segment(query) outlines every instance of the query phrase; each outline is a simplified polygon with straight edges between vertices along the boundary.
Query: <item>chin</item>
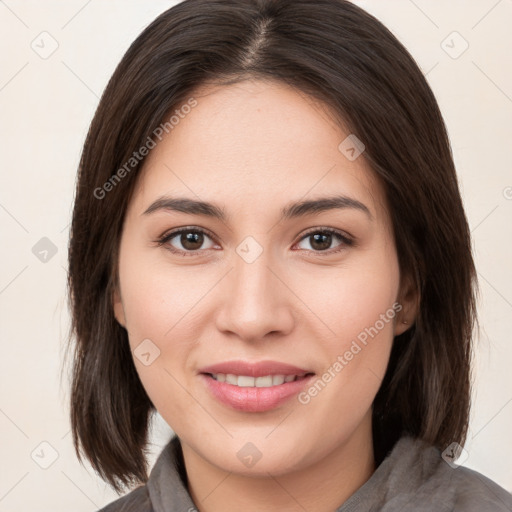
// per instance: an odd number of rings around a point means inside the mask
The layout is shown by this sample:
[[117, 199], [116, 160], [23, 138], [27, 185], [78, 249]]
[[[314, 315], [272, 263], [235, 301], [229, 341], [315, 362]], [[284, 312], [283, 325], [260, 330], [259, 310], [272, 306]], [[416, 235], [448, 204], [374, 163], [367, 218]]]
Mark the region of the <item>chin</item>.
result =
[[[201, 457], [220, 469], [224, 471], [246, 476], [261, 478], [268, 477], [269, 473], [274, 476], [286, 474], [301, 469], [302, 465], [307, 465], [308, 456], [302, 443], [298, 443], [299, 436], [282, 435], [265, 439], [269, 432], [266, 428], [264, 433], [257, 437], [249, 435], [237, 436], [233, 439], [217, 440], [207, 446], [199, 441], [196, 451]], [[297, 445], [304, 449], [298, 452]], [[284, 442], [285, 438], [289, 442]]]

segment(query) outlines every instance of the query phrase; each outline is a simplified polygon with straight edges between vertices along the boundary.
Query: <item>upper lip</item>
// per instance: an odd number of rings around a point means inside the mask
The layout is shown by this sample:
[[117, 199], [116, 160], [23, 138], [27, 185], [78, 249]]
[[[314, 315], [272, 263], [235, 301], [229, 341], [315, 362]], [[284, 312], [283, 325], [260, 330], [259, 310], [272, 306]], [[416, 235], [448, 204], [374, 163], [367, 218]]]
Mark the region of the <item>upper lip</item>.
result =
[[227, 361], [201, 368], [198, 373], [219, 374], [229, 374], [255, 377], [259, 377], [271, 375], [301, 375], [314, 372], [299, 367], [288, 364], [275, 361], [270, 361], [248, 362], [240, 360]]

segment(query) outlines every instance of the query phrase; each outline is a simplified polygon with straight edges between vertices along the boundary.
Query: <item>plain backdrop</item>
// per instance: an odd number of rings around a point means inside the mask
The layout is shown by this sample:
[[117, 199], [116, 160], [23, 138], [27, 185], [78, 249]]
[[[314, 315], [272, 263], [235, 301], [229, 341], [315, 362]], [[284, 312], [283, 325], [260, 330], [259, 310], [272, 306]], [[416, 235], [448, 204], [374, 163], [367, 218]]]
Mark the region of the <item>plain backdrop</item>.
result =
[[[76, 171], [84, 138], [103, 89], [128, 46], [153, 19], [176, 2], [132, 0], [8, 0], [0, 1], [0, 125], [1, 161], [0, 215], [1, 243], [0, 268], [0, 434], [0, 512], [53, 511], [94, 512], [117, 497], [88, 467], [79, 465], [72, 446], [68, 416], [69, 383], [66, 376], [60, 380], [64, 344], [69, 322], [66, 300], [67, 242]], [[481, 290], [479, 313], [482, 328], [475, 351], [475, 387], [465, 466], [478, 470], [512, 492], [512, 376], [512, 345], [510, 332], [512, 315], [512, 72], [510, 53], [512, 46], [512, 0], [435, 1], [417, 0], [369, 0], [355, 2], [381, 20], [411, 52], [426, 76], [438, 100], [448, 128], [472, 236]], [[172, 432], [159, 417], [152, 435], [152, 462]]]

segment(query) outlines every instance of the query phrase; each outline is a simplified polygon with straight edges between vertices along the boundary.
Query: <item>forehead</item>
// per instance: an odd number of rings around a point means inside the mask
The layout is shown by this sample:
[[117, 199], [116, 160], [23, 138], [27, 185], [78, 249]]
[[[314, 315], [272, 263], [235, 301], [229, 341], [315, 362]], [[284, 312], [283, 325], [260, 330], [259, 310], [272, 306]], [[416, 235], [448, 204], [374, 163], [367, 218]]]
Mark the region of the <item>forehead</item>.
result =
[[383, 191], [377, 179], [362, 157], [350, 161], [338, 147], [350, 134], [336, 122], [334, 116], [324, 104], [280, 82], [267, 82], [253, 80], [225, 86], [204, 86], [191, 93], [198, 105], [179, 116], [179, 120], [148, 155], [138, 180], [134, 202], [140, 212], [160, 195], [186, 196], [226, 205], [227, 212], [244, 213], [250, 208], [253, 213], [275, 209], [277, 214], [287, 202], [311, 196], [342, 194], [364, 202], [375, 217], [387, 216]]

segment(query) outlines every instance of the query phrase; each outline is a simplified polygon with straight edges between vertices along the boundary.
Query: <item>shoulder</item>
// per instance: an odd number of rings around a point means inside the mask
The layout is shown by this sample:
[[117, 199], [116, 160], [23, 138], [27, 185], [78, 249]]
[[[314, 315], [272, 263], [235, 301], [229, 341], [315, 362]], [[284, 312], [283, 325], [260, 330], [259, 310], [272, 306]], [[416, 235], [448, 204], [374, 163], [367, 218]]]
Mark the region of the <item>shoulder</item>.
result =
[[479, 512], [512, 512], [512, 494], [492, 480], [480, 473], [464, 466], [450, 465], [443, 457], [440, 449], [420, 439], [407, 436], [400, 440], [382, 465], [382, 472], [387, 474], [380, 490], [386, 495], [389, 502], [384, 510], [396, 510], [405, 505], [414, 506], [414, 510], [422, 511]]
[[434, 493], [439, 506], [449, 504], [449, 510], [456, 512], [512, 512], [512, 494], [492, 480], [477, 471], [464, 466], [454, 466], [447, 463], [443, 458], [440, 450], [434, 446], [430, 445], [416, 439], [416, 445], [419, 451], [422, 462], [421, 474], [423, 483], [419, 488], [420, 493], [423, 491], [425, 497]]
[[480, 473], [467, 467], [460, 466], [455, 469], [449, 469], [453, 472], [452, 485], [456, 495], [454, 511], [460, 512], [479, 512], [485, 510], [500, 512], [512, 512], [512, 494], [492, 480]]
[[126, 495], [116, 500], [97, 512], [154, 512], [148, 492], [147, 487], [144, 485], [135, 489]]

